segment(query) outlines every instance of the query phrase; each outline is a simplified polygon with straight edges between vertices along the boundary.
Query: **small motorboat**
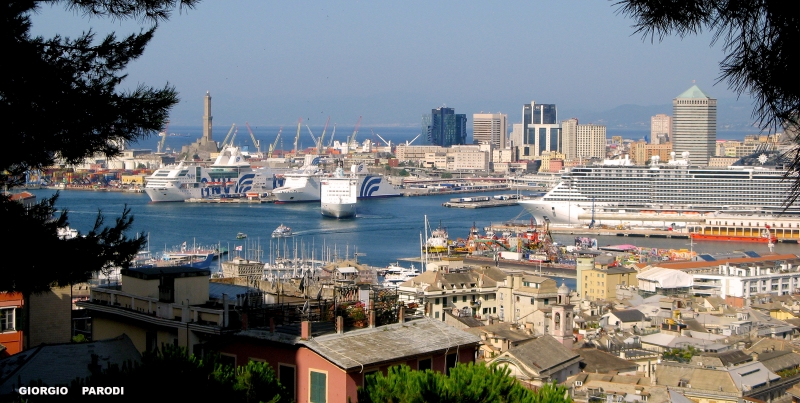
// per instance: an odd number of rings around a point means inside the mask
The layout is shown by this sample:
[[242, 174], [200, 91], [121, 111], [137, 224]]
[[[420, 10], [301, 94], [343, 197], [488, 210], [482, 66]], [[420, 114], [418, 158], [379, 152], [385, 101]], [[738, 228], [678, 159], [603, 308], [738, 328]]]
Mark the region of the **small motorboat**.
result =
[[274, 238], [287, 237], [291, 237], [292, 233], [291, 228], [282, 224], [280, 224], [272, 233], [272, 237]]
[[247, 238], [247, 234], [240, 232], [236, 235], [236, 239], [243, 239]]

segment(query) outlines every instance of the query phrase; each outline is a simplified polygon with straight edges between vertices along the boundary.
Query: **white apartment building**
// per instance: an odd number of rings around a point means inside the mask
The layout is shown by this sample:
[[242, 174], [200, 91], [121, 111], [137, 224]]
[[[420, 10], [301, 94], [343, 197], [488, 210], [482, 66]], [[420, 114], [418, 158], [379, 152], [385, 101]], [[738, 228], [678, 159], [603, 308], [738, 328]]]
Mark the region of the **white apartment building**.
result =
[[507, 115], [500, 113], [477, 113], [473, 115], [473, 142], [476, 144], [487, 143], [491, 144], [496, 148], [505, 148], [507, 144]]

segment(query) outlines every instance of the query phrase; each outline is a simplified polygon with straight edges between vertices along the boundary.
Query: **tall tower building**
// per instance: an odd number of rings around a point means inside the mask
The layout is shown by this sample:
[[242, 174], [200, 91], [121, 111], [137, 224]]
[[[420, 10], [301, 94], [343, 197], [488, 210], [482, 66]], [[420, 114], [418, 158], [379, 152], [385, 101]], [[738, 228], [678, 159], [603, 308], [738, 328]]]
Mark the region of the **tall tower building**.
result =
[[208, 91], [205, 97], [203, 123], [204, 121], [203, 130], [203, 138], [207, 141], [212, 141], [212, 122], [213, 118], [211, 114], [211, 97]]
[[453, 108], [440, 107], [432, 110], [431, 115], [423, 115], [422, 120], [422, 127], [423, 133], [426, 133], [425, 143], [431, 145], [436, 145], [444, 147], [448, 147], [454, 145], [465, 145], [467, 134], [466, 129], [467, 119], [465, 114], [455, 114]]
[[573, 344], [573, 332], [572, 325], [573, 319], [572, 315], [574, 306], [570, 302], [570, 289], [563, 284], [557, 290], [557, 303], [552, 306], [551, 319], [550, 327], [552, 336], [570, 350]]
[[658, 114], [651, 117], [651, 125], [650, 144], [662, 144], [671, 141], [672, 135], [672, 117], [664, 114]]
[[496, 148], [502, 149], [506, 148], [507, 142], [507, 115], [500, 113], [488, 114], [480, 113], [478, 114], [473, 114], [473, 143], [477, 144], [486, 143], [490, 143]]
[[605, 158], [606, 154], [606, 126], [591, 124], [577, 124], [577, 131], [576, 150], [578, 159], [597, 158]]
[[562, 134], [562, 152], [566, 160], [573, 160], [578, 158], [577, 143], [577, 135], [578, 119], [572, 118], [561, 122]]
[[555, 104], [536, 104], [534, 100], [530, 102], [532, 103], [523, 105], [523, 144], [518, 144], [525, 147], [528, 152], [523, 152], [523, 155], [532, 157], [539, 156], [546, 151], [552, 151], [561, 152], [561, 128], [557, 119], [557, 110]]
[[684, 152], [689, 152], [690, 165], [707, 165], [710, 157], [715, 153], [716, 134], [717, 100], [709, 96], [695, 85], [673, 100], [673, 126], [672, 135], [673, 150], [679, 157]]

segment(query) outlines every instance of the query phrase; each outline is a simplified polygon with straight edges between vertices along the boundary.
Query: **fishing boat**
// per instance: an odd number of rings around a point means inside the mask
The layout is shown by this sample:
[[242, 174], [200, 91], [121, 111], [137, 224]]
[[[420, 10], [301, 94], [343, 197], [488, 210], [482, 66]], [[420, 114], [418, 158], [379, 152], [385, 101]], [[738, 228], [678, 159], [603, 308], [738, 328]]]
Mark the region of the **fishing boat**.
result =
[[290, 227], [280, 224], [272, 233], [272, 238], [290, 237], [292, 236], [292, 232]]
[[247, 234], [243, 233], [244, 232], [240, 232], [236, 234], [236, 239], [243, 239], [247, 238]]

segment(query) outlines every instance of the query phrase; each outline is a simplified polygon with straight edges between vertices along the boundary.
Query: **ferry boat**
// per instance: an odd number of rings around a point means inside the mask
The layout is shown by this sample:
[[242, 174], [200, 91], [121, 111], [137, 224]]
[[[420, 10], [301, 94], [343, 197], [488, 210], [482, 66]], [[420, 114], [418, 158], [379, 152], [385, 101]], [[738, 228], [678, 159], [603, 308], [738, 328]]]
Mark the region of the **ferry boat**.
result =
[[[321, 196], [321, 215], [336, 218], [348, 218], [356, 216], [357, 190], [357, 178], [353, 175], [345, 176], [341, 160], [339, 160], [333, 176], [323, 178], [321, 182], [320, 192]], [[355, 168], [352, 172], [355, 173]]]
[[640, 221], [666, 223], [687, 222], [709, 215], [764, 216], [800, 216], [800, 204], [786, 206], [786, 198], [797, 178], [797, 174], [787, 173], [788, 162], [778, 151], [762, 151], [741, 159], [728, 168], [691, 167], [688, 152], [684, 152], [681, 159], [676, 159], [674, 153], [669, 163], [661, 164], [655, 155], [650, 166], [633, 166], [628, 159], [607, 161], [602, 165], [574, 167], [563, 172], [561, 182], [541, 198], [521, 200], [520, 204], [536, 218], [554, 223], [573, 224], [600, 222], [611, 225]]
[[146, 185], [144, 190], [153, 202], [180, 202], [192, 198], [209, 198], [252, 193], [264, 194], [280, 185], [279, 175], [283, 174], [288, 169], [266, 167], [252, 168], [238, 147], [230, 146], [224, 149], [210, 166], [206, 166], [193, 162], [182, 161], [178, 164], [158, 169], [150, 176], [146, 178]]
[[[310, 202], [316, 202], [321, 200], [321, 188], [320, 183], [325, 174], [318, 168], [319, 156], [306, 156], [306, 162], [303, 167], [296, 171], [284, 173], [284, 185], [272, 191], [277, 203]], [[363, 165], [354, 165], [357, 182], [356, 187], [358, 199], [385, 197], [398, 197], [402, 194], [390, 184], [382, 176], [363, 173]]]

